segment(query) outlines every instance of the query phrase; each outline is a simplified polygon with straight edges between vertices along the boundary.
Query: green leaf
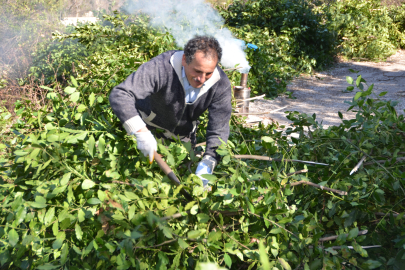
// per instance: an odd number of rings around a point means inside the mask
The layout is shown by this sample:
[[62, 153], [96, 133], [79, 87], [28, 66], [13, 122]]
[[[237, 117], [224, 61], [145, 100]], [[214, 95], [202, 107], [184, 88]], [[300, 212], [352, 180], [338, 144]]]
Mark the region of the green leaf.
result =
[[131, 220], [132, 220], [133, 216], [134, 218], [136, 207], [134, 203], [130, 208], [128, 212], [128, 219]]
[[74, 86], [77, 87], [78, 87], [78, 84], [76, 80], [73, 76], [70, 76], [71, 81]]
[[166, 227], [163, 227], [162, 231], [165, 236], [170, 239], [174, 238], [173, 237], [172, 233], [170, 229]]
[[217, 177], [215, 175], [211, 174], [202, 174], [204, 175], [200, 175], [210, 181], [212, 183], [214, 183], [217, 179]]
[[61, 267], [61, 265], [54, 265], [47, 263], [49, 264], [46, 264], [36, 267], [36, 269], [43, 270], [48, 270], [57, 269]]
[[18, 151], [14, 151], [14, 154], [17, 156], [24, 156], [29, 154], [31, 152], [27, 152], [22, 150], [16, 150]]
[[59, 249], [62, 246], [64, 239], [65, 241], [66, 235], [64, 231], [60, 231], [56, 237], [56, 240], [54, 241], [52, 246], [54, 250], [55, 249]]
[[89, 189], [95, 186], [95, 182], [91, 181], [93, 180], [87, 179], [83, 181], [82, 185], [82, 189], [87, 190], [85, 189]]
[[264, 136], [260, 139], [263, 141], [269, 143], [274, 142], [274, 138], [273, 140], [272, 138], [267, 136]]
[[263, 240], [260, 240], [259, 245], [259, 249], [260, 261], [263, 269], [270, 269], [270, 265], [268, 256], [264, 245]]
[[350, 240], [348, 241], [352, 240], [358, 236], [359, 230], [356, 226], [355, 228], [354, 228], [350, 230], [348, 235], [347, 240]]
[[60, 179], [60, 184], [63, 186], [68, 184], [69, 181], [71, 176], [71, 172], [64, 174], [61, 180]]
[[360, 246], [357, 242], [352, 242], [353, 249], [363, 257], [368, 257], [368, 255], [367, 251]]
[[55, 216], [55, 208], [53, 207], [49, 209], [46, 214], [45, 217], [44, 221], [45, 225], [46, 226], [53, 221], [53, 220]]
[[[226, 265], [230, 268], [232, 264], [232, 260], [230, 256], [226, 253], [224, 255], [224, 260]], [[264, 269], [266, 269], [265, 267]], [[270, 269], [269, 267], [268, 269]]]
[[199, 230], [191, 230], [193, 231], [189, 231], [188, 234], [188, 238], [194, 239], [199, 237], [201, 233]]
[[178, 239], [178, 243], [181, 248], [184, 249], [188, 248], [189, 246], [183, 239], [179, 238]]
[[81, 228], [79, 224], [77, 222], [75, 225], [75, 233], [78, 240], [82, 240], [83, 233]]
[[362, 76], [360, 75], [359, 74], [356, 80], [356, 86], [359, 87], [361, 83], [362, 79]]
[[92, 106], [93, 106], [95, 99], [95, 93], [91, 93], [89, 97], [89, 105]]
[[98, 143], [98, 148], [100, 152], [101, 155], [104, 154], [105, 150], [105, 138], [104, 140], [103, 136], [100, 136]]
[[282, 266], [285, 270], [291, 270], [291, 267], [283, 258], [279, 257], [278, 260]]
[[200, 223], [206, 223], [210, 220], [210, 216], [206, 214], [202, 213], [200, 214], [199, 215], [198, 213], [197, 218]]
[[58, 222], [54, 222], [52, 227], [52, 231], [54, 236], [58, 236], [57, 235], [59, 231], [59, 222], [57, 221]]
[[80, 112], [84, 112], [87, 108], [88, 107], [83, 104], [81, 104], [77, 107], [77, 111]]
[[198, 207], [199, 209], [198, 205], [193, 205], [195, 206], [191, 207], [190, 213], [193, 215], [196, 215], [198, 212]]
[[74, 93], [70, 95], [70, 100], [73, 102], [77, 102], [79, 100], [80, 96], [80, 92], [74, 92]]
[[17, 232], [13, 229], [11, 229], [8, 233], [8, 237], [10, 245], [14, 247], [18, 242], [19, 240], [19, 236]]
[[62, 265], [66, 263], [69, 251], [69, 248], [68, 243], [64, 243], [62, 247], [61, 256], [61, 263]]
[[76, 90], [77, 89], [72, 87], [68, 86], [70, 87], [66, 87], [64, 91], [66, 94], [71, 94], [75, 92]]
[[40, 208], [38, 209], [44, 208], [48, 205], [44, 203], [33, 202], [29, 202], [29, 205], [34, 208]]
[[91, 135], [88, 141], [88, 146], [90, 155], [93, 157], [94, 157], [95, 143], [95, 139], [93, 135]]
[[85, 219], [85, 211], [84, 213], [83, 209], [79, 209], [78, 212], [78, 218], [79, 222], [83, 222]]
[[25, 218], [27, 213], [26, 208], [27, 207], [21, 206], [16, 215], [15, 220], [17, 221], [17, 225], [21, 223]]
[[383, 96], [384, 96], [389, 92], [385, 91], [383, 93], [382, 91], [379, 95], [380, 97]]
[[90, 204], [99, 204], [102, 202], [97, 198], [89, 198], [91, 199], [87, 200], [87, 203]]
[[346, 80], [349, 84], [353, 84], [353, 80], [354, 81], [352, 77], [348, 76], [346, 76]]
[[363, 92], [357, 92], [355, 95], [354, 100], [357, 100], [362, 96]]

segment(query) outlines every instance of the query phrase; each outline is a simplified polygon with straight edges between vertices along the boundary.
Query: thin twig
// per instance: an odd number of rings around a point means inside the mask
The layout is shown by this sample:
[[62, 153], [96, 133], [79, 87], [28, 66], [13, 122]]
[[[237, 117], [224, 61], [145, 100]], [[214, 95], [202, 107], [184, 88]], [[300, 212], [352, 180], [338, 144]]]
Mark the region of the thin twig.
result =
[[300, 181], [292, 183], [291, 182], [290, 186], [296, 186], [304, 184], [304, 185], [308, 185], [319, 188], [323, 190], [325, 190], [333, 192], [343, 196], [348, 194], [346, 193], [348, 192], [344, 191], [338, 190], [322, 186], [311, 182], [305, 181]]
[[316, 162], [299, 160], [291, 159], [277, 159], [266, 156], [250, 155], [234, 155], [234, 158], [245, 159], [266, 160], [264, 161], [280, 161], [295, 162], [307, 164], [320, 165], [327, 166], [331, 166], [328, 164], [324, 163], [320, 163]]
[[171, 219], [175, 219], [189, 214], [190, 212], [191, 211], [186, 211], [184, 212], [180, 212], [170, 216], [163, 217], [159, 220], [163, 221]]
[[[336, 235], [334, 236], [324, 237], [319, 239], [320, 242], [329, 241], [330, 241], [334, 240], [338, 238], [338, 235]], [[359, 231], [358, 235], [363, 235], [368, 233], [368, 230], [362, 230], [364, 231]], [[347, 238], [348, 235], [349, 234], [345, 234]]]
[[206, 142], [201, 142], [203, 143], [196, 144], [195, 148], [196, 147], [202, 146], [206, 145]]
[[134, 247], [137, 249], [141, 248], [143, 249], [154, 248], [165, 245], [166, 244], [167, 244], [177, 241], [177, 239], [174, 239], [170, 240], [163, 242], [160, 244], [152, 246], [142, 247]]
[[254, 113], [242, 113], [234, 112], [231, 114], [236, 115], [258, 115], [269, 114], [272, 112], [268, 112]]
[[128, 183], [126, 182], [116, 181], [112, 181], [112, 183], [114, 183], [126, 185], [134, 187], [139, 187], [137, 185]]
[[260, 99], [266, 96], [264, 93], [263, 95], [250, 98], [244, 99], [236, 99], [237, 102], [241, 102], [242, 103], [237, 103], [237, 105], [243, 104], [244, 101], [248, 101], [258, 99]]
[[[389, 160], [377, 160], [370, 162], [368, 162], [364, 163], [364, 166], [369, 165], [371, 165], [375, 163], [385, 163], [387, 161], [392, 161], [392, 159], [387, 159]], [[398, 157], [400, 158], [396, 158], [396, 162], [404, 161], [405, 159], [405, 157]]]
[[[378, 216], [386, 216], [390, 215], [390, 213], [376, 212], [375, 215]], [[392, 213], [393, 217], [397, 217], [400, 215], [398, 214], [393, 214]]]
[[237, 67], [235, 68], [223, 69], [223, 71], [230, 71], [237, 70], [242, 68], [244, 67]]
[[[354, 249], [353, 246], [331, 246], [333, 247], [327, 247], [329, 248], [333, 248], [331, 249], [335, 250], [341, 249], [347, 247], [349, 249]], [[382, 245], [375, 245], [373, 246], [361, 246], [361, 248], [366, 249], [373, 248], [382, 247]], [[313, 246], [308, 246], [308, 248], [313, 248]], [[324, 249], [324, 247], [320, 246], [319, 247]]]

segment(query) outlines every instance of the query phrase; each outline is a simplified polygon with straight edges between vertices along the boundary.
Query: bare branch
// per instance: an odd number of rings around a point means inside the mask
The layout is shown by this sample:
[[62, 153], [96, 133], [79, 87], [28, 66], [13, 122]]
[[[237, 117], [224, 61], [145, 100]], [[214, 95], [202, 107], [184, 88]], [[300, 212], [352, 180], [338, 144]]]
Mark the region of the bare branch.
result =
[[348, 194], [346, 193], [348, 192], [344, 191], [338, 190], [322, 186], [311, 182], [305, 181], [300, 181], [292, 183], [291, 182], [290, 186], [307, 185], [308, 185], [319, 188], [320, 189], [330, 191], [338, 194], [343, 196]]
[[[334, 236], [324, 237], [319, 239], [320, 242], [329, 241], [331, 241], [336, 239], [339, 237], [336, 235]], [[362, 230], [364, 231], [359, 231], [358, 235], [363, 235], [368, 233], [368, 230]], [[347, 238], [348, 235], [349, 234], [345, 234]]]
[[308, 164], [316, 165], [331, 166], [328, 164], [324, 163], [320, 163], [311, 161], [307, 161], [291, 159], [280, 159], [272, 158], [267, 156], [249, 155], [234, 155], [234, 158], [245, 159], [266, 160], [264, 161], [281, 161], [294, 162]]

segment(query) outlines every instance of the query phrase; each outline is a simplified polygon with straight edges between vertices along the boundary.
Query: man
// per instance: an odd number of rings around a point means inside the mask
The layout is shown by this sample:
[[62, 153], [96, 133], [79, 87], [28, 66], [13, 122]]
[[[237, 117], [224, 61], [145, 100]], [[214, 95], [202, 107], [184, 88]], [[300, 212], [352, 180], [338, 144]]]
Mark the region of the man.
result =
[[215, 150], [221, 143], [220, 138], [226, 142], [229, 135], [229, 122], [232, 110], [231, 103], [231, 87], [230, 82], [225, 73], [217, 66], [222, 56], [222, 50], [217, 40], [207, 36], [197, 36], [187, 42], [184, 51], [168, 51], [143, 64], [123, 82], [114, 88], [110, 95], [110, 103], [114, 112], [119, 118], [127, 132], [136, 136], [138, 149], [153, 162], [154, 157], [153, 153], [157, 150], [157, 144], [154, 136], [151, 131], [163, 130], [163, 134], [154, 134], [168, 139], [179, 138], [184, 141], [190, 141], [195, 145], [196, 131], [199, 117], [208, 108], [208, 124], [206, 132], [207, 145], [203, 159], [198, 165], [196, 172], [206, 186], [209, 181], [201, 177], [202, 174], [211, 174], [219, 158]]

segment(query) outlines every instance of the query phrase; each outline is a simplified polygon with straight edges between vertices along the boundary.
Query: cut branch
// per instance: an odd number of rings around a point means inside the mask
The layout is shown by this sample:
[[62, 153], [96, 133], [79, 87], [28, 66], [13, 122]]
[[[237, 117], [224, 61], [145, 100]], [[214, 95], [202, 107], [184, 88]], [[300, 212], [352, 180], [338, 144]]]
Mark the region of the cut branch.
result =
[[[320, 242], [329, 241], [331, 241], [336, 239], [339, 237], [336, 235], [334, 236], [324, 237], [319, 239]], [[364, 235], [368, 233], [368, 230], [362, 230], [364, 231], [359, 231], [358, 235]], [[349, 234], [345, 234], [347, 238], [348, 235]]]
[[[376, 212], [375, 215], [378, 216], [386, 216], [390, 215], [390, 213]], [[400, 215], [398, 214], [393, 214], [392, 213], [393, 217], [397, 217]]]
[[291, 183], [290, 186], [307, 185], [308, 185], [324, 190], [330, 191], [338, 194], [343, 196], [348, 194], [346, 193], [348, 192], [344, 191], [338, 190], [322, 186], [311, 182], [305, 181], [299, 181], [297, 182]]
[[245, 159], [266, 160], [264, 161], [280, 161], [295, 162], [307, 164], [317, 165], [330, 166], [329, 164], [315, 162], [311, 161], [307, 161], [291, 159], [280, 159], [272, 158], [267, 156], [249, 155], [234, 155], [234, 158]]
[[243, 104], [244, 101], [248, 101], [253, 100], [260, 99], [266, 96], [264, 93], [263, 95], [250, 98], [244, 99], [236, 99], [237, 102], [241, 102], [236, 104], [239, 105]]

